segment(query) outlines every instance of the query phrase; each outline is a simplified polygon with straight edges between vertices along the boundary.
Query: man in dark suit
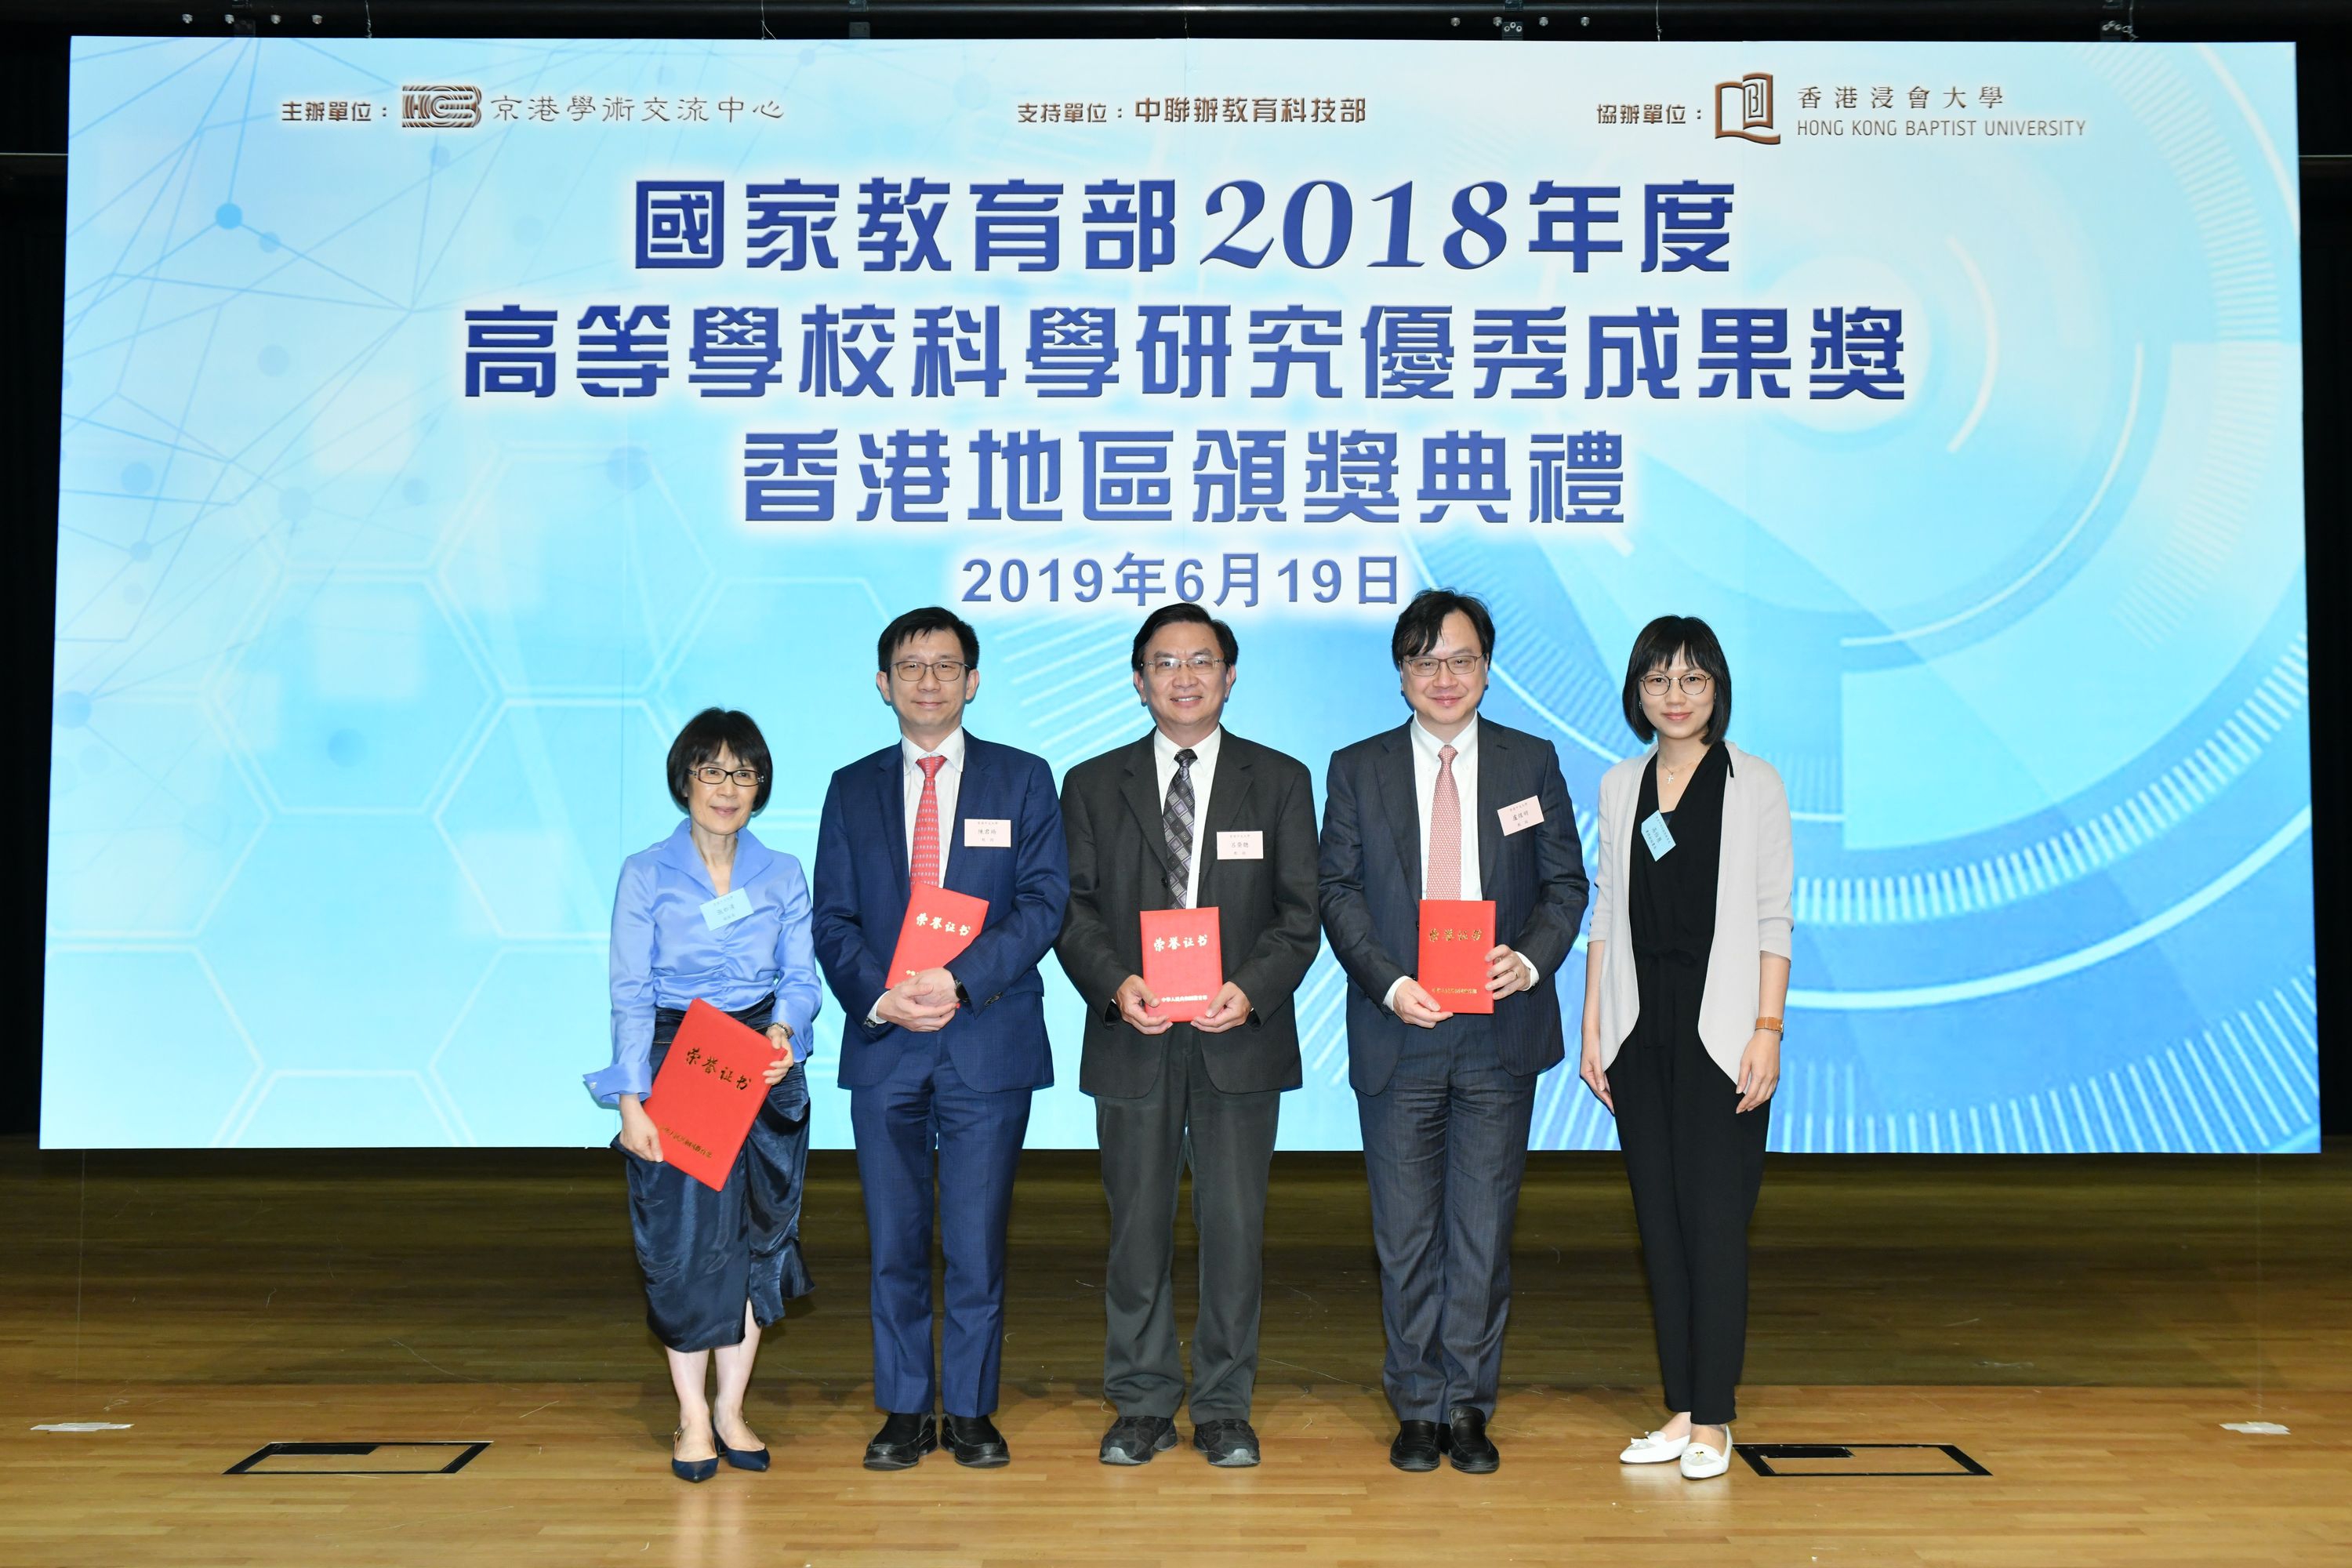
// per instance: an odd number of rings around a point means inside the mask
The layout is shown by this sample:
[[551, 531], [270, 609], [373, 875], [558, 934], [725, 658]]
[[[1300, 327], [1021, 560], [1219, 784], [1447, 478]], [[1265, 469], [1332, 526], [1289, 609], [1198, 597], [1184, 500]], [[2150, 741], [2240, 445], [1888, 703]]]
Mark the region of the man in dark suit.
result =
[[[950, 611], [930, 606], [898, 617], [878, 639], [877, 689], [898, 718], [899, 742], [835, 773], [823, 806], [813, 889], [814, 942], [820, 964], [846, 1016], [837, 1080], [847, 1089], [872, 1249], [871, 1301], [877, 1404], [887, 1418], [864, 1457], [868, 1469], [904, 1469], [943, 1441], [960, 1464], [993, 1468], [1009, 1462], [1008, 1446], [990, 1418], [998, 1402], [1009, 1198], [1034, 1092], [1054, 1079], [1037, 966], [1061, 926], [1068, 889], [1066, 855], [1050, 770], [1042, 758], [967, 735], [962, 712], [979, 688], [977, 634]], [[986, 900], [983, 928], [950, 963], [892, 984], [888, 971], [914, 882]], [[939, 1372], [932, 1352], [931, 1256], [936, 1157], [937, 1206], [946, 1262], [946, 1321]], [[944, 1428], [934, 1428], [934, 1399], [945, 1405]]]
[[[1588, 899], [1572, 808], [1551, 742], [1477, 717], [1494, 647], [1493, 621], [1481, 601], [1444, 589], [1420, 593], [1399, 617], [1391, 644], [1412, 721], [1340, 750], [1330, 762], [1320, 855], [1321, 911], [1328, 937], [1350, 982], [1347, 1005], [1350, 1082], [1357, 1091], [1381, 1277], [1386, 1388], [1401, 1423], [1390, 1458], [1402, 1470], [1433, 1470], [1442, 1453], [1464, 1472], [1490, 1473], [1500, 1460], [1486, 1430], [1496, 1400], [1509, 1291], [1509, 1248], [1538, 1076], [1563, 1058], [1563, 1032], [1555, 972], [1570, 950]], [[1486, 954], [1492, 1015], [1457, 1015], [1441, 1008], [1416, 978], [1419, 899], [1494, 900], [1497, 943]]]
[[[1281, 1092], [1302, 1082], [1292, 995], [1318, 952], [1316, 833], [1309, 772], [1294, 759], [1222, 730], [1221, 715], [1236, 677], [1237, 646], [1231, 628], [1192, 604], [1173, 604], [1150, 616], [1132, 644], [1133, 685], [1156, 723], [1150, 735], [1073, 767], [1063, 786], [1072, 893], [1056, 954], [1088, 1009], [1080, 1085], [1096, 1100], [1102, 1174], [1111, 1213], [1105, 1387], [1118, 1414], [1099, 1447], [1104, 1464], [1139, 1465], [1177, 1442], [1172, 1418], [1186, 1392], [1171, 1284], [1179, 1172], [1190, 1160], [1200, 1252], [1199, 1318], [1192, 1343], [1194, 1446], [1221, 1468], [1257, 1465], [1261, 1447], [1250, 1420], [1261, 1305], [1263, 1218]], [[1141, 910], [1216, 907], [1223, 979], [1197, 1021], [1172, 1023], [1142, 977]]]

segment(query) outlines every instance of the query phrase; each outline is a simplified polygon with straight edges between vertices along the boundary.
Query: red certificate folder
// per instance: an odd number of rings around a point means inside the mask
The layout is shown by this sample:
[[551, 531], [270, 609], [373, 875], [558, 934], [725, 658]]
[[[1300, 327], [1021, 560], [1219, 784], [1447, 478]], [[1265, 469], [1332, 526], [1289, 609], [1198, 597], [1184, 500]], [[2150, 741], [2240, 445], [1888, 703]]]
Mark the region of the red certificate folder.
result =
[[693, 1001], [643, 1105], [660, 1133], [663, 1160], [715, 1191], [722, 1188], [767, 1091], [762, 1074], [780, 1054], [764, 1032], [749, 1028], [720, 1010], [699, 999]]
[[1421, 905], [1417, 981], [1444, 1012], [1462, 1014], [1492, 1014], [1495, 1001], [1487, 987], [1488, 969], [1486, 955], [1496, 944], [1494, 900], [1422, 900]]
[[988, 906], [985, 900], [926, 885], [914, 886], [890, 964], [889, 984], [898, 984], [921, 970], [944, 966], [961, 953], [982, 929]]
[[1150, 1011], [1174, 1021], [1192, 1021], [1206, 1011], [1223, 984], [1219, 912], [1215, 905], [1201, 909], [1149, 910], [1140, 912], [1142, 978], [1159, 1002]]

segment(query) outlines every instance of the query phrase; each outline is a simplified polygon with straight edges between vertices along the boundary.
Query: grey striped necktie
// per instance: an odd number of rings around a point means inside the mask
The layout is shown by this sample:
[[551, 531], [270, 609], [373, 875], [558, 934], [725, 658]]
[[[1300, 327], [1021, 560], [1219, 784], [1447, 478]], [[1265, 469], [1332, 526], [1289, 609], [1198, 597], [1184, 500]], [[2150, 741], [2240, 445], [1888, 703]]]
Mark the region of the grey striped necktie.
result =
[[1167, 887], [1171, 908], [1189, 908], [1189, 881], [1193, 850], [1195, 799], [1189, 770], [1197, 754], [1189, 747], [1175, 753], [1177, 770], [1166, 795], [1163, 814], [1163, 827], [1168, 860]]

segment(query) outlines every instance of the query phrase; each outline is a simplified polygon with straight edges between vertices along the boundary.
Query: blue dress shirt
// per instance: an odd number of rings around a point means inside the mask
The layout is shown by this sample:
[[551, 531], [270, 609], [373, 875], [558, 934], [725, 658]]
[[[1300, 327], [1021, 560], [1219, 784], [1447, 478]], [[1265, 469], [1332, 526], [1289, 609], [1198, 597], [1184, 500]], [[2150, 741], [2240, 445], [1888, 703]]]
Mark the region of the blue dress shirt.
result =
[[625, 860], [615, 895], [609, 954], [613, 1062], [583, 1079], [598, 1101], [612, 1106], [623, 1093], [643, 1096], [651, 1089], [650, 1051], [657, 1008], [683, 1009], [697, 998], [731, 1013], [775, 994], [774, 1019], [791, 1028], [796, 1061], [807, 1059], [813, 1042], [811, 1026], [821, 1006], [821, 984], [813, 952], [810, 892], [797, 858], [765, 847], [747, 828], [738, 834], [730, 887], [748, 893], [752, 912], [714, 931], [707, 924], [702, 908], [718, 895], [683, 821], [668, 838]]

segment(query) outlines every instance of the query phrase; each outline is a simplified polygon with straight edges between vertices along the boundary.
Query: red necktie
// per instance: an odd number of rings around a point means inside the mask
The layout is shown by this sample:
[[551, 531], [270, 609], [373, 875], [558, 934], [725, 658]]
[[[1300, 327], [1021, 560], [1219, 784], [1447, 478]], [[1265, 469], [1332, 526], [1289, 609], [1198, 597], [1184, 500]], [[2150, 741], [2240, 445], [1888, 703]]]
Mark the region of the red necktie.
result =
[[1461, 827], [1459, 793], [1450, 767], [1457, 753], [1455, 748], [1448, 744], [1439, 749], [1441, 766], [1433, 787], [1429, 858], [1423, 897], [1435, 900], [1451, 900], [1461, 898]]
[[910, 861], [910, 879], [916, 885], [937, 887], [940, 885], [940, 844], [936, 775], [946, 760], [943, 756], [934, 755], [917, 759], [925, 776], [916, 817]]

